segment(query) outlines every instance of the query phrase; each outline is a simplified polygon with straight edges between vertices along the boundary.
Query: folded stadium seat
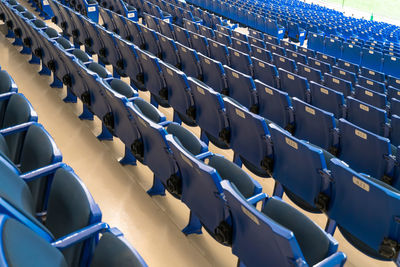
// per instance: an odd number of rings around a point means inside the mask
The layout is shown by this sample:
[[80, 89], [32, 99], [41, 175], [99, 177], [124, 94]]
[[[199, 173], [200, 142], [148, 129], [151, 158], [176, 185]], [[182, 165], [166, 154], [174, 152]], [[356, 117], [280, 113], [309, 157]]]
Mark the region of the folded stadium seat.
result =
[[230, 135], [229, 130], [229, 123], [226, 116], [224, 104], [221, 95], [202, 82], [190, 77], [188, 79], [190, 87], [192, 91], [194, 99], [196, 114], [196, 122], [201, 129], [201, 140], [208, 144], [209, 140], [216, 146], [224, 149], [229, 148], [229, 139]]
[[80, 19], [84, 27], [84, 28], [88, 35], [88, 37], [85, 41], [86, 46], [88, 46], [90, 50], [88, 51], [97, 54], [98, 54], [100, 50], [104, 47], [104, 43], [103, 45], [102, 42], [101, 38], [99, 38], [99, 34], [97, 26], [91, 21], [85, 17], [81, 16], [80, 15]]
[[317, 52], [316, 53], [316, 59], [321, 60], [319, 61], [325, 62], [331, 65], [332, 66], [336, 65], [336, 59], [333, 57], [323, 53]]
[[358, 85], [357, 84], [354, 88], [354, 92], [353, 97], [361, 101], [374, 106], [381, 109], [386, 110], [388, 109], [387, 102], [387, 96], [386, 94], [382, 94], [368, 89]]
[[354, 64], [350, 62], [345, 61], [341, 59], [338, 59], [337, 62], [338, 67], [345, 70], [356, 74], [357, 76], [359, 72], [359, 66], [358, 64]]
[[399, 78], [392, 76], [388, 75], [387, 78], [387, 85], [397, 89], [400, 89], [400, 78]]
[[370, 50], [363, 48], [362, 51], [361, 65], [364, 67], [365, 67], [369, 68], [373, 70], [380, 71], [382, 70], [383, 54], [382, 52], [381, 52]]
[[159, 63], [161, 67], [165, 80], [168, 93], [167, 100], [168, 98], [168, 103], [174, 110], [174, 121], [179, 123], [182, 121], [191, 126], [196, 126], [195, 119], [195, 109], [194, 102], [192, 94], [191, 89], [188, 82], [187, 77], [183, 72], [173, 66], [161, 61]]
[[255, 58], [261, 61], [267, 62], [270, 63], [272, 62], [272, 55], [270, 51], [266, 49], [261, 48], [253, 45], [251, 45], [252, 54], [253, 58]]
[[285, 48], [282, 47], [278, 45], [272, 44], [267, 42], [266, 44], [267, 50], [268, 50], [272, 53], [274, 53], [282, 56], [286, 56], [286, 52]]
[[335, 119], [332, 113], [323, 110], [308, 104], [296, 98], [293, 98], [292, 101], [295, 114], [295, 129], [293, 135], [297, 138], [308, 141], [313, 144], [334, 154], [337, 150], [338, 140], [339, 135], [335, 129], [336, 128]]
[[386, 92], [386, 88], [385, 84], [380, 82], [374, 81], [360, 75], [358, 78], [358, 84], [366, 88], [374, 91], [380, 93], [385, 94]]
[[[334, 182], [332, 184], [332, 196], [327, 210], [327, 214], [331, 219], [331, 223], [336, 226], [336, 223], [341, 233], [346, 239], [351, 244], [363, 253], [376, 259], [386, 261], [391, 260], [396, 261], [398, 248], [393, 245], [396, 243], [396, 234], [393, 227], [397, 224], [394, 219], [397, 213], [397, 203], [400, 192], [396, 189], [380, 181], [374, 177], [361, 174], [343, 162], [337, 159], [332, 159], [331, 164], [332, 178]], [[351, 221], [348, 214], [356, 214]], [[377, 216], [375, 220], [371, 220], [371, 215]], [[371, 207], [368, 211], [362, 207]], [[349, 201], [353, 204], [348, 206]], [[388, 208], [382, 209], [383, 205]], [[376, 227], [377, 224], [382, 226]], [[333, 231], [336, 228], [332, 227]]]
[[206, 56], [210, 56], [209, 47], [209, 45], [206, 37], [203, 36], [189, 31], [189, 33], [191, 44], [191, 48], [195, 50], [196, 50], [197, 53], [200, 53]]
[[334, 90], [338, 92], [342, 92], [345, 97], [350, 96], [351, 96], [353, 91], [352, 84], [351, 82], [337, 77], [333, 75], [326, 73], [324, 75], [324, 84], [325, 86]]
[[264, 34], [264, 40], [269, 43], [276, 45], [280, 46], [278, 45], [280, 45], [280, 41], [277, 37], [269, 35], [270, 34]]
[[400, 144], [400, 116], [398, 115], [392, 115], [391, 118], [391, 134], [390, 136], [391, 144], [395, 146], [399, 146]]
[[228, 94], [227, 87], [226, 75], [224, 69], [224, 68], [221, 63], [208, 57], [201, 54], [199, 54], [199, 61], [201, 66], [202, 72], [202, 81], [209, 86], [214, 90], [219, 93], [225, 94], [226, 95]]
[[144, 39], [142, 30], [138, 23], [130, 20], [129, 19], [125, 19], [126, 27], [129, 33], [128, 37], [125, 39], [133, 43], [140, 48], [143, 49], [146, 47], [145, 39]]
[[278, 70], [275, 65], [260, 60], [253, 57], [252, 60], [253, 61], [254, 75], [253, 74], [254, 79], [257, 79], [266, 84], [275, 88], [279, 88], [279, 77]]
[[345, 61], [358, 65], [360, 64], [361, 60], [362, 50], [361, 46], [355, 45], [350, 43], [344, 42], [343, 45], [343, 52], [341, 57], [340, 58]]
[[283, 56], [273, 53], [273, 62], [274, 64], [278, 69], [281, 68], [287, 71], [294, 73], [296, 73], [297, 68], [296, 63], [295, 61], [284, 56]]
[[282, 197], [284, 192], [298, 206], [307, 211], [315, 213], [321, 213], [320, 198], [321, 194], [329, 189], [329, 176], [327, 176], [329, 167], [327, 163], [333, 155], [293, 136], [288, 132], [270, 122], [269, 128], [273, 144], [274, 154], [272, 170], [273, 170], [272, 176], [275, 181], [274, 196]]
[[31, 121], [35, 123], [38, 119], [36, 111], [33, 108], [30, 102], [26, 99], [24, 95], [19, 93], [6, 93], [0, 95], [0, 121], [1, 129], [3, 129], [14, 126]]
[[278, 71], [279, 71], [280, 83], [280, 89], [288, 93], [290, 97], [296, 97], [304, 101], [309, 102], [310, 100], [309, 84], [306, 78], [303, 77], [295, 74], [289, 71], [279, 68]]
[[239, 103], [248, 109], [252, 112], [258, 114], [258, 103], [257, 94], [254, 82], [252, 77], [237, 71], [225, 65], [224, 70], [226, 75], [227, 85], [227, 93], [226, 95], [232, 98]]
[[291, 43], [287, 41], [281, 40], [280, 42], [280, 46], [286, 49], [286, 50], [290, 50], [295, 52], [297, 51], [297, 47], [296, 45]]
[[175, 35], [174, 28], [173, 24], [167, 22], [162, 20], [161, 19], [159, 23], [160, 31], [164, 36], [165, 36], [172, 39], [177, 40]]
[[308, 58], [308, 62], [310, 67], [317, 69], [321, 71], [321, 73], [331, 73], [332, 71], [331, 65], [328, 63], [312, 58]]
[[229, 50], [230, 60], [230, 67], [231, 67], [243, 73], [248, 75], [253, 76], [253, 65], [249, 54], [246, 54], [234, 49], [230, 47], [227, 49]]
[[245, 41], [240, 40], [232, 37], [232, 48], [237, 50], [246, 54], [251, 54], [251, 47], [249, 43]]
[[160, 58], [161, 54], [161, 48], [159, 42], [158, 36], [157, 36], [156, 32], [150, 29], [145, 26], [138, 24], [140, 26], [143, 36], [145, 44], [145, 46], [143, 49], [151, 53], [155, 56], [159, 58]]
[[189, 33], [186, 29], [182, 28], [177, 25], [173, 24], [175, 36], [175, 41], [181, 44], [182, 45], [189, 47], [191, 46]]
[[184, 18], [183, 21], [183, 27], [190, 32], [195, 33], [199, 33], [199, 25], [196, 23], [192, 21], [188, 20]]
[[[261, 194], [257, 200], [262, 198], [265, 203], [259, 212], [254, 206], [256, 201], [246, 200], [236, 187], [235, 184], [228, 181], [222, 181], [222, 185], [233, 223], [232, 251], [239, 259], [238, 266], [258, 266], [260, 263], [273, 266], [290, 266], [293, 261], [316, 266], [343, 266], [346, 260], [346, 256], [341, 252], [337, 252], [338, 242], [329, 234], [325, 233], [322, 229], [300, 212], [279, 198], [275, 197], [268, 198], [265, 194]], [[304, 237], [306, 232], [308, 236], [313, 236], [313, 244], [309, 243], [311, 239]], [[285, 246], [286, 250], [278, 249]], [[294, 221], [303, 223], [293, 223]]]
[[243, 42], [249, 43], [249, 40], [247, 35], [239, 32], [237, 31], [232, 31], [232, 37], [233, 37], [242, 41], [245, 41]]
[[357, 81], [357, 75], [354, 73], [347, 70], [345, 70], [335, 66], [333, 66], [332, 69], [332, 75], [333, 75], [347, 81], [351, 82], [352, 86], [355, 86]]
[[229, 51], [226, 45], [220, 43], [216, 41], [209, 39], [208, 40], [210, 53], [210, 57], [220, 62], [224, 65], [229, 65]]
[[[254, 46], [256, 47], [265, 49], [266, 48], [266, 44], [264, 40], [263, 39], [259, 39], [251, 36], [248, 36], [248, 42], [252, 47]], [[253, 48], [252, 49], [253, 51]]]
[[388, 137], [389, 133], [388, 130], [387, 111], [380, 109], [361, 101], [349, 96], [346, 101], [347, 107], [347, 120], [354, 124], [371, 132], [384, 137]]
[[180, 61], [178, 53], [178, 49], [174, 40], [162, 35], [161, 33], [157, 33], [161, 50], [161, 60], [162, 60], [176, 67], [180, 67]]
[[217, 23], [216, 28], [217, 31], [232, 37], [233, 33], [231, 29], [220, 24], [218, 24]]
[[284, 26], [279, 25], [276, 19], [274, 19], [266, 18], [266, 33], [275, 37], [279, 40], [283, 39], [284, 38], [286, 29], [285, 30]]
[[260, 116], [252, 113], [233, 99], [229, 97], [224, 97], [224, 103], [228, 119], [230, 123], [230, 143], [231, 147], [234, 152], [234, 157], [233, 161], [240, 167], [244, 164], [250, 171], [259, 176], [264, 177], [270, 177], [270, 172], [272, 164], [272, 145], [266, 120]]
[[342, 118], [345, 114], [345, 101], [343, 93], [334, 90], [317, 83], [311, 80], [310, 84], [311, 104], [314, 106], [334, 114], [335, 118]]
[[[111, 14], [112, 11], [110, 9], [102, 8], [104, 7], [99, 7], [98, 10], [99, 10], [99, 14], [103, 22], [101, 26], [102, 26], [106, 29], [112, 32], [114, 32], [118, 34], [118, 29], [114, 22], [112, 17]], [[58, 6], [57, 4], [54, 5]], [[107, 2], [102, 2], [105, 3]]]
[[391, 101], [392, 98], [394, 98], [398, 100], [400, 100], [400, 89], [390, 86], [388, 88], [387, 95], [388, 101]]
[[309, 32], [308, 37], [307, 48], [316, 51], [320, 52], [324, 52], [325, 43], [324, 36], [316, 33]]
[[143, 72], [143, 81], [145, 89], [151, 93], [151, 101], [153, 105], [157, 107], [158, 104], [164, 107], [169, 107], [167, 100], [168, 92], [166, 88], [165, 82], [160, 65], [159, 66], [159, 61], [156, 57], [145, 51], [138, 50], [138, 54], [141, 64]]
[[161, 20], [171, 23], [172, 23], [173, 17], [172, 19], [172, 15], [167, 12], [163, 11], [159, 6], [155, 5], [153, 5], [151, 10], [153, 15], [157, 17]]
[[215, 39], [216, 41], [225, 45], [228, 47], [230, 47], [232, 44], [232, 40], [230, 36], [218, 31], [215, 31]]
[[396, 99], [397, 98], [392, 98], [391, 101], [391, 110], [390, 108], [391, 113], [396, 115], [400, 116], [400, 100]]
[[323, 79], [322, 76], [321, 71], [317, 69], [310, 67], [307, 65], [301, 63], [297, 63], [297, 71], [298, 75], [305, 77], [309, 82], [313, 81], [317, 83], [321, 83]]
[[[51, 137], [39, 123], [27, 123], [0, 131], [1, 154], [7, 158], [17, 166], [20, 173], [24, 173], [31, 172], [39, 168], [55, 163], [60, 162], [62, 158], [61, 154]], [[33, 180], [28, 183], [34, 200], [33, 206], [36, 211], [41, 211], [45, 206], [44, 202], [48, 194], [47, 187], [51, 181], [52, 174], [48, 176], [44, 174], [44, 178], [37, 180]]]
[[219, 242], [225, 245], [231, 245], [231, 226], [230, 219], [225, 207], [225, 200], [219, 196], [223, 195], [221, 185], [221, 181], [226, 180], [233, 182], [237, 187], [240, 193], [249, 198], [261, 192], [261, 186], [237, 165], [221, 156], [209, 153], [204, 155], [194, 155], [189, 151], [184, 149], [173, 136], [168, 135], [167, 140], [182, 175], [182, 201], [190, 208], [190, 219], [188, 225], [183, 229], [183, 233], [188, 234], [196, 233], [200, 235], [202, 226], [203, 226], [209, 234]]
[[300, 53], [299, 53], [286, 49], [286, 57], [295, 61], [297, 65], [297, 63], [300, 63], [307, 64], [307, 57], [304, 55]]
[[260, 31], [250, 28], [249, 29], [249, 35], [248, 37], [250, 37], [250, 36], [261, 40], [264, 40], [264, 34]]
[[290, 21], [288, 21], [288, 36], [291, 41], [298, 42], [300, 43], [300, 46], [302, 46], [306, 37], [306, 33], [305, 29], [301, 28], [300, 27], [298, 23]]
[[4, 70], [0, 70], [0, 94], [3, 94], [9, 92], [17, 92], [18, 90], [17, 86], [11, 76]]
[[303, 47], [298, 47], [298, 48], [297, 52], [305, 55], [308, 57], [310, 57], [314, 58], [315, 56], [315, 51], [311, 49]]
[[214, 30], [206, 26], [200, 24], [198, 25], [199, 27], [199, 33], [209, 39], [208, 40], [210, 43], [210, 39], [214, 39], [215, 38], [215, 34]]
[[[68, 262], [60, 250], [67, 246], [78, 244], [89, 237], [91, 239], [99, 239], [99, 232], [103, 233], [101, 239], [97, 244], [93, 256], [88, 259], [92, 261], [91, 266], [103, 266], [104, 263], [107, 266], [121, 266], [148, 267], [144, 261], [134, 248], [132, 248], [126, 240], [122, 236], [121, 232], [117, 229], [108, 229], [108, 225], [104, 223], [97, 224], [90, 228], [94, 233], [73, 233], [75, 239], [71, 242], [72, 236], [67, 236], [59, 239], [57, 244], [53, 243], [40, 237], [37, 233], [19, 222], [5, 215], [0, 218], [2, 227], [1, 231], [3, 236], [7, 236], [7, 239], [2, 239], [2, 260], [1, 264], [5, 266], [19, 266], [23, 267], [32, 265], [30, 258], [35, 257], [35, 262], [40, 266], [68, 266]], [[27, 242], [26, 247], [22, 248], [15, 245], [23, 241]]]
[[371, 80], [373, 80], [378, 82], [385, 83], [385, 74], [382, 72], [375, 71], [365, 67], [361, 66], [360, 69], [360, 75], [365, 77]]
[[143, 17], [145, 26], [148, 28], [155, 31], [155, 32], [159, 32], [160, 30], [159, 25], [158, 18], [155, 17], [146, 13], [143, 14], [144, 18]]
[[383, 65], [382, 72], [383, 72], [387, 75], [391, 75], [396, 77], [400, 77], [400, 58], [395, 56], [387, 55], [388, 54], [384, 55]]
[[200, 63], [198, 55], [196, 51], [192, 49], [182, 45], [180, 43], [176, 43], [178, 49], [180, 61], [180, 69], [189, 77], [193, 77], [197, 79], [202, 79], [202, 72]]
[[334, 58], [341, 58], [342, 56], [342, 41], [334, 38], [327, 38], [325, 41], [325, 53], [328, 55], [333, 57]]

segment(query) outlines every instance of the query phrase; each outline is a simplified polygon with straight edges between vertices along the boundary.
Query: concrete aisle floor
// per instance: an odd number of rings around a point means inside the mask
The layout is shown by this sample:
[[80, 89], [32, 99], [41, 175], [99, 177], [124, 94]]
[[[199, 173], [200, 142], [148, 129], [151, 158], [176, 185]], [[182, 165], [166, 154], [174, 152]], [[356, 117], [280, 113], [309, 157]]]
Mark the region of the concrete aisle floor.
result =
[[[84, 182], [103, 212], [103, 221], [119, 228], [150, 266], [235, 266], [237, 258], [231, 253], [231, 249], [220, 245], [207, 234], [186, 236], [181, 233], [181, 229], [186, 225], [189, 214], [188, 208], [170, 195], [163, 197], [149, 197], [145, 191], [150, 188], [152, 181], [152, 173], [147, 167], [140, 164], [136, 166], [121, 166], [117, 160], [123, 153], [123, 145], [119, 140], [99, 142], [95, 136], [100, 132], [100, 121], [81, 121], [78, 117], [81, 110], [81, 104], [66, 104], [62, 100], [66, 93], [64, 89], [54, 89], [49, 86], [51, 78], [47, 76], [41, 76], [37, 73], [39, 69], [39, 65], [31, 65], [27, 62], [29, 57], [19, 53], [20, 48], [11, 45], [11, 40], [0, 34], [0, 62], [1, 68], [7, 71], [13, 78], [17, 84], [20, 92], [24, 94], [32, 104], [38, 114], [39, 120], [55, 140], [63, 155], [64, 162], [70, 165]], [[395, 264], [376, 261], [362, 254], [352, 247], [337, 230], [335, 237], [340, 243], [339, 249], [348, 255], [347, 266], [391, 266]], [[266, 193], [270, 195], [273, 189], [273, 180], [252, 176], [260, 182]], [[231, 150], [222, 150], [210, 145], [210, 150], [232, 160], [233, 154]], [[323, 228], [326, 221], [325, 215], [306, 214]], [[161, 108], [168, 119], [172, 121], [172, 110]], [[149, 101], [149, 93], [140, 92], [140, 96]], [[199, 137], [199, 128], [188, 128]], [[24, 5], [28, 8], [28, 3], [20, 1]], [[284, 196], [285, 201], [290, 201]]]

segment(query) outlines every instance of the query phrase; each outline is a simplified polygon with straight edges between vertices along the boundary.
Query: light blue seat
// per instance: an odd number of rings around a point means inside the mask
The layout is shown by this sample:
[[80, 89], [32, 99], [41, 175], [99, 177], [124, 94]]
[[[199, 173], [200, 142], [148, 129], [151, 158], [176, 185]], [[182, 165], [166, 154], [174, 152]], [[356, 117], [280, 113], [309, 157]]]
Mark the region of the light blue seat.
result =
[[309, 84], [306, 78], [280, 68], [277, 70], [279, 71], [280, 83], [280, 89], [288, 93], [290, 97], [296, 97], [300, 99], [308, 102], [310, 98], [309, 89]]
[[342, 79], [330, 74], [326, 73], [324, 75], [324, 84], [325, 86], [334, 90], [338, 92], [342, 92], [345, 97], [353, 95], [352, 94], [353, 89], [352, 87], [352, 83], [349, 81]]
[[344, 113], [345, 100], [343, 94], [334, 90], [312, 81], [310, 84], [311, 104], [314, 106], [334, 114], [335, 118], [339, 118], [343, 117]]
[[[346, 256], [342, 253], [337, 251], [338, 244], [330, 234], [325, 233], [322, 229], [300, 212], [295, 209], [279, 198], [275, 197], [260, 196], [257, 200], [261, 198], [265, 198], [265, 203], [260, 211], [253, 206], [255, 201], [251, 200], [246, 200], [236, 187], [235, 184], [228, 181], [223, 181], [222, 186], [233, 221], [232, 253], [239, 257], [239, 261], [238, 266], [246, 266], [250, 267], [262, 264], [274, 266], [291, 266], [296, 262], [306, 265], [323, 266], [343, 266], [346, 260]], [[293, 224], [293, 220], [301, 223]], [[307, 238], [303, 237], [307, 234]], [[286, 249], [279, 249], [282, 247]]]

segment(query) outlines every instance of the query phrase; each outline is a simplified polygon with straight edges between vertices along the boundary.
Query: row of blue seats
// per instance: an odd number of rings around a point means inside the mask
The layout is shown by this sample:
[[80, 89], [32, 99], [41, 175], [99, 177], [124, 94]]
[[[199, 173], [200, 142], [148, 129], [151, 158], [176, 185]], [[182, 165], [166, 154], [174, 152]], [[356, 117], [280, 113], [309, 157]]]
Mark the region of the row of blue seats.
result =
[[[230, 236], [238, 231], [228, 229], [233, 226], [227, 224], [232, 221], [225, 217], [229, 214], [225, 211], [227, 204], [224, 200], [220, 181], [224, 179], [232, 182], [240, 196], [236, 201], [244, 201], [250, 205], [266, 198], [261, 192], [260, 185], [234, 164], [220, 156], [207, 152], [207, 146], [178, 124], [166, 121], [164, 116], [153, 107], [137, 97], [126, 98], [125, 94], [131, 96], [135, 91], [126, 84], [112, 87], [113, 83], [121, 80], [109, 78], [102, 79], [94, 73], [90, 74], [90, 64], [96, 64], [88, 61], [88, 70], [84, 64], [74, 60], [72, 54], [68, 55], [64, 49], [55, 45], [53, 49], [58, 51], [59, 55], [58, 62], [66, 64], [68, 59], [76, 64], [75, 68], [81, 70], [81, 75], [87, 72], [86, 76], [79, 79], [86, 80], [91, 76], [95, 76], [98, 90], [106, 90], [105, 95], [111, 94], [108, 99], [113, 108], [113, 115], [117, 117], [114, 134], [122, 139], [120, 134], [133, 136], [132, 131], [136, 130], [140, 137], [131, 147], [136, 151], [135, 156], [155, 172], [155, 183], [149, 194], [163, 194], [164, 184], [175, 196], [182, 197], [193, 212], [188, 227], [183, 231], [188, 234], [200, 231], [203, 224], [217, 240], [227, 245], [234, 241], [235, 253], [247, 266], [254, 266], [254, 262], [285, 262], [290, 265], [292, 260], [312, 265], [318, 263], [322, 266], [342, 266], [345, 260], [344, 253], [336, 253], [338, 243], [330, 236], [299, 212], [278, 198], [267, 199], [283, 212], [288, 213], [305, 222], [302, 227], [296, 227], [272, 213], [263, 227], [267, 230], [264, 244], [255, 243], [249, 244], [255, 248], [250, 252], [242, 249], [236, 250], [236, 245], [243, 246], [239, 240]], [[200, 170], [198, 183], [206, 183], [201, 187], [205, 192], [199, 192], [197, 186], [192, 186], [187, 189], [183, 187], [193, 183], [184, 183], [181, 190], [174, 187], [176, 181], [183, 173], [177, 170], [170, 151], [163, 148], [170, 142], [174, 143], [175, 149], [179, 149], [193, 156], [197, 155], [197, 160], [205, 160]], [[301, 239], [303, 232], [310, 231], [320, 238], [321, 247], [314, 249], [314, 245], [308, 246], [311, 242]], [[267, 256], [263, 253], [259, 254], [261, 250], [273, 246], [272, 239], [276, 239], [277, 243], [289, 249], [283, 251], [278, 254], [272, 253]], [[101, 118], [107, 117], [101, 111], [98, 102], [92, 102], [90, 108], [95, 115]], [[71, 69], [71, 79], [78, 83], [78, 72]], [[280, 228], [278, 233], [267, 232], [269, 228], [278, 224]], [[34, 24], [24, 21], [34, 31]], [[102, 67], [98, 65], [95, 69], [100, 73]], [[294, 239], [293, 234], [299, 236], [299, 242]], [[11, 13], [20, 14], [11, 8]], [[93, 83], [89, 90], [96, 89]], [[76, 91], [73, 85], [69, 90]], [[109, 86], [104, 86], [112, 79]], [[210, 194], [210, 199], [203, 197]], [[193, 179], [191, 175], [185, 179]], [[113, 88], [124, 95], [118, 94]], [[221, 193], [215, 195], [215, 190]], [[288, 263], [285, 259], [292, 259]], [[51, 43], [50, 38], [46, 41]], [[122, 121], [123, 115], [126, 120]], [[142, 152], [138, 151], [141, 146]]]
[[105, 223], [101, 221], [102, 214], [98, 206], [83, 183], [70, 167], [61, 162], [62, 156], [54, 141], [41, 124], [37, 123], [38, 117], [32, 106], [23, 94], [19, 93], [16, 84], [6, 71], [0, 69], [0, 118], [1, 122], [0, 139], [0, 185], [0, 222], [0, 229], [2, 236], [0, 254], [0, 266], [79, 266], [148, 266], [133, 247], [124, 239], [122, 233], [117, 228], [111, 228]]

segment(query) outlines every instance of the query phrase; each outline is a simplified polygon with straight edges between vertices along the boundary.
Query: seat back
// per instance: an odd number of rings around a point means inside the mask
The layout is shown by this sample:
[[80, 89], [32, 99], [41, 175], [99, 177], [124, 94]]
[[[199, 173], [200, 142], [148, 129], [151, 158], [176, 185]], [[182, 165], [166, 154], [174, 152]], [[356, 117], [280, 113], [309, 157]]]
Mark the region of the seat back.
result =
[[372, 80], [362, 76], [359, 76], [358, 79], [358, 84], [366, 88], [374, 91], [380, 93], [385, 94], [386, 92], [386, 88], [385, 84], [377, 81]]
[[319, 69], [323, 74], [327, 73], [331, 73], [332, 71], [331, 66], [330, 64], [313, 58], [309, 58], [309, 66], [315, 68], [315, 69]]
[[369, 68], [373, 70], [380, 71], [382, 70], [382, 65], [383, 53], [378, 51], [371, 50], [364, 48], [363, 47], [362, 52], [361, 65], [365, 67]]
[[355, 98], [361, 101], [374, 106], [378, 108], [386, 110], [387, 106], [387, 98], [386, 94], [383, 94], [370, 90], [358, 85], [356, 85], [354, 89], [354, 95], [353, 93], [354, 98]]
[[200, 53], [206, 56], [208, 56], [210, 55], [209, 50], [209, 45], [206, 37], [203, 36], [189, 31], [190, 41], [191, 39], [191, 45], [192, 49], [196, 50], [198, 54], [199, 53]]
[[351, 63], [353, 63], [359, 65], [361, 61], [361, 54], [362, 50], [360, 46], [345, 42], [343, 44], [343, 48], [342, 59]]
[[201, 54], [199, 54], [199, 59], [202, 71], [202, 81], [212, 88], [214, 90], [217, 92], [221, 93], [226, 94], [227, 83], [226, 80], [226, 75], [223, 67], [221, 63], [206, 56]]
[[332, 66], [336, 65], [336, 58], [324, 53], [318, 52], [316, 52], [316, 58], [321, 61], [324, 62], [325, 62], [331, 65]]
[[202, 72], [197, 52], [194, 50], [190, 48], [177, 43], [178, 50], [180, 59], [180, 67], [183, 72], [189, 77], [192, 77], [197, 79], [201, 79], [202, 77]]
[[365, 77], [374, 81], [380, 82], [383, 83], [385, 82], [385, 73], [374, 70], [368, 69], [370, 68], [362, 67], [361, 65], [360, 70], [360, 72], [361, 76]]
[[355, 85], [357, 81], [357, 75], [354, 73], [347, 70], [342, 69], [335, 66], [333, 66], [332, 69], [332, 73], [333, 75], [342, 79], [348, 81], [352, 83], [352, 86], [356, 86]]
[[250, 44], [246, 41], [240, 40], [236, 38], [232, 38], [232, 48], [236, 49], [237, 50], [246, 54], [250, 54], [251, 53], [251, 49]]
[[309, 82], [321, 83], [323, 78], [322, 79], [322, 74], [320, 70], [310, 67], [307, 65], [301, 63], [297, 63], [297, 67], [298, 73], [299, 75], [305, 77], [308, 81]]
[[230, 63], [230, 67], [231, 67], [236, 70], [248, 75], [253, 76], [253, 67], [251, 59], [249, 55], [241, 52], [229, 47]]
[[359, 66], [360, 65], [356, 64], [340, 59], [338, 59], [337, 62], [339, 68], [346, 70], [350, 72], [355, 73], [357, 74], [359, 71]]
[[180, 65], [180, 61], [178, 53], [178, 49], [176, 45], [174, 40], [162, 35], [163, 34], [157, 33], [159, 40], [161, 51], [161, 59], [167, 63], [168, 63], [174, 66], [178, 66]]
[[290, 72], [283, 69], [279, 68], [280, 86], [281, 90], [286, 92], [288, 93], [290, 97], [296, 97], [304, 101], [309, 101], [309, 85], [307, 79], [305, 78]]
[[255, 58], [253, 56], [252, 60], [254, 64], [253, 66], [254, 68], [254, 78], [266, 84], [275, 88], [279, 88], [278, 78], [279, 76], [278, 70], [275, 65]]
[[352, 90], [353, 90], [351, 82], [342, 79], [328, 73], [325, 73], [324, 76], [324, 84], [325, 86], [334, 90], [338, 92], [342, 92], [345, 97], [353, 95], [352, 94]]
[[213, 40], [210, 39], [208, 40], [210, 52], [210, 58], [212, 58], [218, 61], [223, 65], [229, 65], [229, 53], [228, 49], [225, 45]]
[[191, 47], [191, 45], [190, 40], [189, 33], [186, 29], [182, 28], [177, 25], [174, 25], [175, 41], [179, 42], [182, 45], [187, 47]]
[[310, 32], [308, 36], [308, 39], [307, 48], [310, 49], [321, 52], [324, 52], [324, 36], [316, 33], [312, 33]]
[[243, 106], [254, 112], [257, 112], [257, 108], [258, 102], [256, 90], [254, 82], [251, 76], [249, 76], [234, 70], [228, 66], [224, 66], [227, 81], [228, 91], [227, 95], [239, 102]]
[[325, 53], [335, 58], [341, 58], [342, 54], [342, 41], [334, 38], [327, 38], [325, 41]]

